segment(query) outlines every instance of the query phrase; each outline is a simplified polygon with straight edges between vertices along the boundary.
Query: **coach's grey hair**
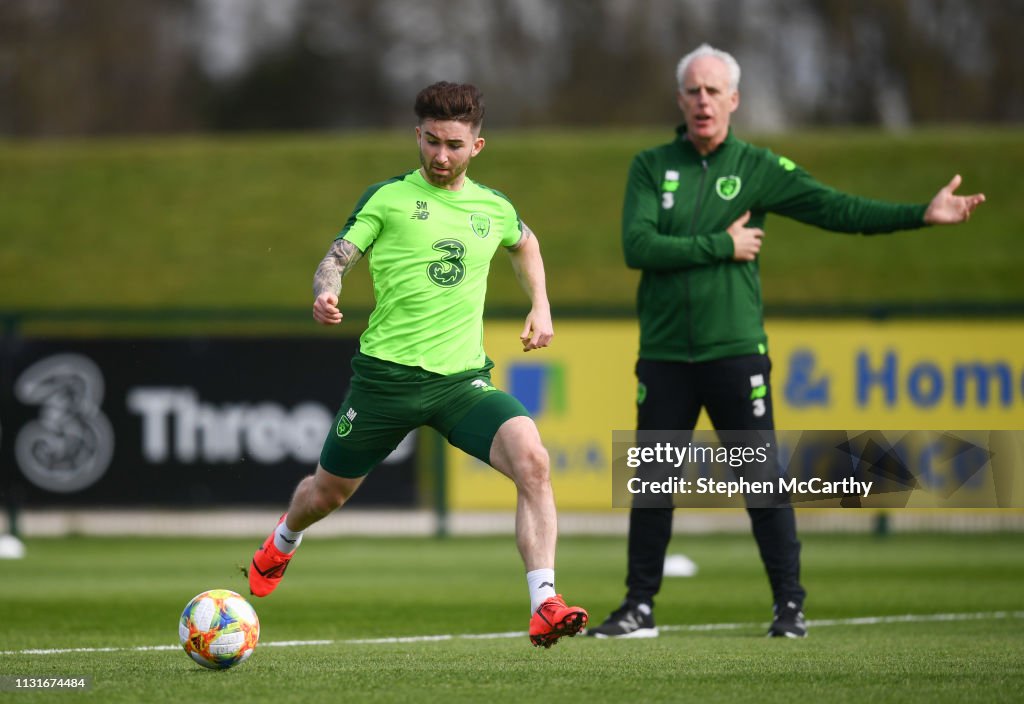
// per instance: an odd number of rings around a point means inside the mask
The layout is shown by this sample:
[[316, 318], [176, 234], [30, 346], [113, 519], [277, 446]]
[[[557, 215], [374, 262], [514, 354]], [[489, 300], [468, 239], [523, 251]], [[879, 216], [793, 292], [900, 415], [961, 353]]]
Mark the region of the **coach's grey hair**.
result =
[[731, 90], [738, 90], [741, 73], [740, 66], [734, 57], [730, 54], [704, 43], [686, 55], [679, 61], [676, 72], [677, 84], [680, 90], [683, 90], [683, 81], [685, 73], [694, 59], [705, 56], [711, 56], [719, 59], [725, 64], [729, 73], [729, 86]]

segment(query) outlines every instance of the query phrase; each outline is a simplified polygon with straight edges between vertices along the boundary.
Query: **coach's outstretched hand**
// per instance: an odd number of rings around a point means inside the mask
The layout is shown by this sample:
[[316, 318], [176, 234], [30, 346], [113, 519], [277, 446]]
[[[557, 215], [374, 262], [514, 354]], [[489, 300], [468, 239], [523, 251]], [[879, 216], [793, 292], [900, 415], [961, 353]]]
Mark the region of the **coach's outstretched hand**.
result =
[[967, 221], [976, 207], [986, 200], [984, 194], [976, 194], [964, 196], [955, 195], [954, 191], [961, 185], [961, 176], [957, 173], [950, 182], [937, 193], [930, 203], [924, 215], [924, 222], [930, 225], [941, 224], [957, 224]]

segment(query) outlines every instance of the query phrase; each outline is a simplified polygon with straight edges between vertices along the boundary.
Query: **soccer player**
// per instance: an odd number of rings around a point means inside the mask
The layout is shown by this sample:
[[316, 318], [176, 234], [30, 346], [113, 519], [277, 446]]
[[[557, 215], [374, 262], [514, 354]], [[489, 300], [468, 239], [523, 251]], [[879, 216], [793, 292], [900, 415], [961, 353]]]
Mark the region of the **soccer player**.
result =
[[[758, 266], [766, 213], [776, 213], [829, 230], [870, 234], [964, 222], [984, 199], [984, 195], [955, 196], [961, 179], [957, 175], [925, 205], [887, 203], [846, 194], [820, 184], [792, 161], [737, 139], [730, 129], [731, 114], [739, 107], [740, 67], [731, 55], [704, 44], [681, 59], [677, 67], [678, 101], [684, 120], [672, 142], [642, 152], [634, 158], [627, 181], [622, 224], [622, 240], [627, 267], [642, 270], [638, 296], [640, 339], [637, 409], [639, 430], [693, 430], [703, 406], [717, 430], [774, 430], [768, 358]], [[652, 605], [661, 585], [665, 554], [671, 535], [673, 512], [671, 505], [645, 509], [634, 505], [629, 518], [627, 593], [622, 605], [588, 635], [607, 638], [657, 636]], [[786, 508], [748, 508], [755, 539], [770, 582], [774, 605], [769, 636], [805, 637], [804, 590], [800, 581], [800, 551], [793, 510]]]
[[549, 458], [533, 421], [519, 400], [491, 385], [491, 363], [482, 346], [486, 282], [492, 256], [500, 246], [509, 253], [512, 266], [532, 305], [520, 336], [525, 352], [547, 347], [554, 336], [538, 240], [504, 195], [467, 178], [467, 167], [486, 145], [480, 134], [484, 111], [483, 97], [475, 85], [438, 82], [420, 91], [415, 100], [420, 168], [368, 188], [315, 272], [313, 318], [323, 325], [338, 325], [344, 317], [338, 306], [343, 277], [368, 251], [376, 303], [352, 364], [352, 383], [325, 441], [316, 472], [299, 482], [286, 514], [254, 556], [248, 574], [251, 593], [263, 597], [276, 589], [306, 529], [346, 503], [370, 472], [412, 429], [426, 425], [436, 428], [453, 445], [487, 463], [511, 479], [517, 488], [516, 542], [525, 567], [531, 602], [530, 642], [548, 648], [564, 636], [574, 636], [586, 626], [587, 611], [567, 604], [555, 590], [556, 511], [549, 476]]

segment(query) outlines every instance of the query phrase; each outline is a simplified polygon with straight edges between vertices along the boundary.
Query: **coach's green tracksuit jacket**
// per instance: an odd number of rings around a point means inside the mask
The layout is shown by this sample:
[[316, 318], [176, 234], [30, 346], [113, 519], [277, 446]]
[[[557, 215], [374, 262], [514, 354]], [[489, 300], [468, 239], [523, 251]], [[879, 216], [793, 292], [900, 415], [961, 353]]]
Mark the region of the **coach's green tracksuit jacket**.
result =
[[622, 236], [626, 265], [643, 271], [639, 289], [640, 359], [696, 362], [766, 352], [758, 262], [733, 262], [733, 244], [726, 228], [748, 210], [752, 211], [748, 227], [762, 227], [768, 211], [833, 231], [871, 234], [922, 227], [926, 206], [888, 203], [845, 194], [823, 185], [790, 160], [739, 140], [731, 133], [718, 149], [702, 158], [679, 127], [674, 142], [643, 151], [634, 158], [628, 177], [623, 213]]

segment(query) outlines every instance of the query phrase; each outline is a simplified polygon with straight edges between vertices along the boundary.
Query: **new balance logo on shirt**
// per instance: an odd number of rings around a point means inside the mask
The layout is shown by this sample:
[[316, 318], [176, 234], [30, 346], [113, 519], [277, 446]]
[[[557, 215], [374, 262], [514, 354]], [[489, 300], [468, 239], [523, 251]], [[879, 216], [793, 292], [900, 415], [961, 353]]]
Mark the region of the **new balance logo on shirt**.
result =
[[429, 218], [428, 205], [427, 201], [416, 201], [416, 208], [412, 214], [410, 219], [426, 220]]

